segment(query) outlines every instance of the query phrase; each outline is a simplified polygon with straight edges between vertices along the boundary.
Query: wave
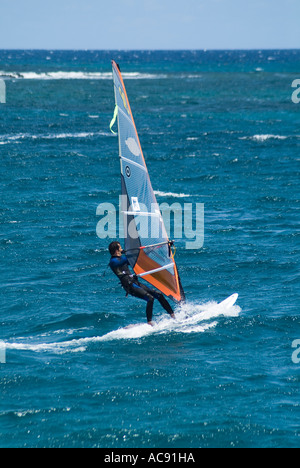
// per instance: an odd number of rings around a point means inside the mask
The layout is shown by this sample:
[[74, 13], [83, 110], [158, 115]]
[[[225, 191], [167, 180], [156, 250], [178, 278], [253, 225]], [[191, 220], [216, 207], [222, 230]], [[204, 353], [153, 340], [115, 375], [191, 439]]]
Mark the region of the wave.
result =
[[[240, 306], [228, 304], [227, 300], [220, 304], [213, 302], [202, 304], [187, 303], [177, 308], [176, 313], [176, 319], [174, 320], [164, 314], [158, 317], [153, 328], [146, 323], [132, 325], [112, 331], [104, 335], [87, 337], [59, 342], [33, 343], [34, 337], [27, 338], [27, 342], [4, 342], [4, 346], [8, 350], [27, 351], [60, 354], [81, 352], [85, 352], [91, 344], [108, 342], [118, 340], [134, 340], [152, 336], [171, 334], [190, 334], [203, 333], [217, 326], [219, 317], [239, 317], [241, 310]], [[67, 334], [74, 334], [79, 330], [69, 330]]]
[[175, 321], [169, 318], [162, 318], [152, 327], [145, 323], [133, 325], [116, 330], [104, 335], [101, 339], [101, 341], [128, 340], [134, 340], [153, 335], [159, 335], [173, 333], [182, 333], [186, 334], [195, 333], [203, 333], [208, 330], [217, 326], [218, 322], [215, 321], [208, 324], [195, 324], [187, 326], [181, 322], [185, 322], [178, 315]]
[[[64, 71], [42, 72], [36, 72], [32, 71], [24, 72], [16, 72], [0, 71], [0, 77], [10, 79], [38, 80], [112, 80], [112, 72], [97, 72], [75, 71]], [[156, 74], [133, 72], [124, 72], [123, 75], [124, 79], [130, 79], [134, 80], [145, 79], [164, 79], [168, 76], [164, 74]]]
[[82, 338], [63, 342], [43, 343], [35, 343], [37, 344], [29, 343], [22, 343], [14, 342], [12, 343], [4, 342], [5, 349], [8, 350], [31, 351], [34, 352], [52, 352], [56, 354], [63, 354], [73, 352], [84, 352], [90, 342], [99, 341], [95, 338]]
[[0, 135], [0, 145], [2, 145], [16, 142], [20, 142], [20, 140], [44, 140], [67, 139], [79, 139], [95, 137], [100, 136], [114, 136], [112, 133], [99, 131], [100, 132], [83, 132], [67, 133], [45, 134], [39, 134], [21, 133], [13, 135], [11, 134], [4, 135]]
[[[265, 134], [261, 134], [263, 135], [258, 135], [243, 137], [238, 138], [241, 140], [250, 140], [258, 142], [263, 142], [267, 141], [271, 139], [280, 140], [285, 140], [289, 138], [291, 138], [291, 136], [287, 136], [279, 135]], [[299, 138], [299, 136], [297, 134], [296, 136], [292, 136], [293, 137]]]
[[[17, 79], [30, 80], [112, 80], [112, 72], [98, 72], [76, 71], [54, 71], [50, 72], [20, 71], [8, 71], [0, 70], [0, 78], [19, 80]], [[126, 80], [141, 80], [145, 79], [150, 80], [154, 80], [171, 78], [184, 79], [198, 79], [202, 78], [202, 75], [196, 74], [175, 74], [153, 73], [129, 72], [122, 72], [123, 78]]]
[[187, 194], [181, 193], [165, 192], [159, 191], [155, 191], [154, 194], [160, 197], [165, 197], [182, 198], [190, 197], [192, 196]]

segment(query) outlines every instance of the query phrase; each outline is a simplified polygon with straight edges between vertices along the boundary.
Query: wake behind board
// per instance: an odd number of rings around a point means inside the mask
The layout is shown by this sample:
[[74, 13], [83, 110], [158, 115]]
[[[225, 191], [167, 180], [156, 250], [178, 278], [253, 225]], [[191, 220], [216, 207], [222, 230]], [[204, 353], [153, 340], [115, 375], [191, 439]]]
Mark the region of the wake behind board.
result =
[[238, 294], [234, 294], [219, 304], [214, 303], [199, 305], [192, 304], [187, 303], [182, 306], [175, 312], [176, 318], [172, 319], [166, 314], [159, 317], [158, 321], [154, 322], [154, 326], [149, 326], [146, 322], [129, 325], [123, 328], [113, 331], [102, 337], [101, 341], [107, 341], [117, 339], [135, 339], [144, 337], [149, 335], [173, 332], [178, 333], [188, 333], [203, 332], [216, 326], [218, 322], [212, 320], [223, 316], [228, 317], [238, 317], [241, 309], [235, 304], [238, 298]]
[[[175, 316], [175, 321], [177, 320], [176, 319], [180, 321], [195, 321], [199, 319], [199, 315], [201, 314], [212, 313], [210, 312], [214, 311], [217, 313], [224, 309], [227, 311], [233, 307], [237, 301], [239, 294], [235, 293], [223, 301], [217, 304], [215, 304], [209, 307], [204, 311], [199, 314], [192, 316], [194, 317], [185, 316], [184, 319], [180, 319], [180, 316]], [[138, 327], [142, 325], [145, 325], [145, 323], [140, 323], [136, 324], [131, 324], [123, 328], [126, 330]], [[157, 325], [156, 321], [153, 326]]]

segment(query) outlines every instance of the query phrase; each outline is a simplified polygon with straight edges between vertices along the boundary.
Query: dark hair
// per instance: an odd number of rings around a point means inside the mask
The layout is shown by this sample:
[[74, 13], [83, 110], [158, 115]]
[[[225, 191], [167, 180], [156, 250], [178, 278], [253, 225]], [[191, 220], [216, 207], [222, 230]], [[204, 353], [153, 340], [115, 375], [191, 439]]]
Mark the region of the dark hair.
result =
[[119, 242], [115, 241], [111, 243], [108, 248], [111, 255], [112, 256], [114, 255], [117, 250], [119, 250], [120, 244]]

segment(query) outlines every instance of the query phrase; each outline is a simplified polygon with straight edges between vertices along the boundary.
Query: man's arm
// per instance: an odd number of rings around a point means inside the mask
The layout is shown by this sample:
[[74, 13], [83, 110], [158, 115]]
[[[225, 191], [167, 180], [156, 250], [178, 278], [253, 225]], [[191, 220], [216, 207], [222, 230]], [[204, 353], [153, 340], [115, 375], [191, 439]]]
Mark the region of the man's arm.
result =
[[123, 257], [112, 257], [110, 261], [110, 266], [114, 268], [119, 267], [123, 267], [125, 265], [129, 265], [129, 262], [126, 256], [121, 256]]

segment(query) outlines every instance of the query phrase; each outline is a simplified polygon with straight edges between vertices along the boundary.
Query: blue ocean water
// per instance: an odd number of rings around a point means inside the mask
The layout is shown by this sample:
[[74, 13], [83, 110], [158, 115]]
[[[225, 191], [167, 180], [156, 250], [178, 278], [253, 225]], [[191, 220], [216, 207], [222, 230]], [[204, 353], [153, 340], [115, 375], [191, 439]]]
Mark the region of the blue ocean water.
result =
[[[0, 106], [1, 203], [0, 268], [0, 338], [6, 346], [6, 363], [0, 364], [0, 447], [107, 447], [111, 448], [278, 447], [299, 447], [299, 403], [300, 364], [292, 361], [294, 340], [300, 339], [299, 314], [300, 285], [299, 200], [300, 105], [292, 103], [292, 81], [300, 78], [300, 51], [182, 51], [178, 52], [10, 51], [0, 51], [0, 77], [6, 81], [7, 104]], [[201, 251], [186, 250], [184, 240], [178, 242], [176, 257], [188, 301], [181, 313], [189, 315], [191, 324], [180, 327], [169, 320], [157, 304], [154, 311], [158, 325], [153, 331], [146, 325], [125, 331], [123, 327], [145, 321], [145, 305], [125, 295], [108, 269], [107, 241], [96, 237], [97, 206], [104, 201], [117, 204], [120, 188], [117, 138], [108, 131], [115, 105], [110, 60], [120, 63], [152, 182], [160, 202], [205, 203], [205, 242]], [[216, 308], [216, 304], [235, 292], [239, 293], [238, 305], [227, 311]]]

